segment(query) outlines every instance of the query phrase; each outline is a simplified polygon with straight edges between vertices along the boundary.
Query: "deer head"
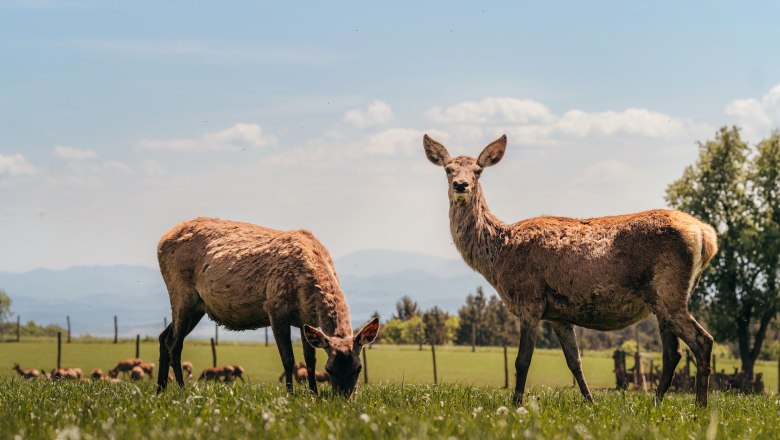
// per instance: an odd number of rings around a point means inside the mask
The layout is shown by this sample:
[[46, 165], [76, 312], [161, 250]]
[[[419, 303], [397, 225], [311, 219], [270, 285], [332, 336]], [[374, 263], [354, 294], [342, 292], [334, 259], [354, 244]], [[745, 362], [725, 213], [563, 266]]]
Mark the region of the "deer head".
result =
[[355, 335], [344, 337], [328, 336], [319, 330], [308, 325], [304, 325], [304, 335], [309, 344], [316, 348], [321, 348], [327, 351], [328, 357], [325, 366], [334, 392], [349, 398], [356, 389], [360, 373], [362, 369], [360, 358], [361, 351], [364, 346], [374, 341], [378, 333], [380, 327], [378, 318], [374, 318], [364, 326]]
[[465, 205], [470, 201], [473, 189], [477, 186], [482, 170], [499, 162], [504, 154], [507, 143], [506, 135], [502, 136], [485, 147], [477, 159], [467, 156], [460, 156], [451, 158], [446, 148], [440, 143], [425, 134], [423, 140], [423, 144], [427, 158], [434, 164], [443, 167], [446, 172], [448, 183], [448, 194], [452, 203], [459, 205]]

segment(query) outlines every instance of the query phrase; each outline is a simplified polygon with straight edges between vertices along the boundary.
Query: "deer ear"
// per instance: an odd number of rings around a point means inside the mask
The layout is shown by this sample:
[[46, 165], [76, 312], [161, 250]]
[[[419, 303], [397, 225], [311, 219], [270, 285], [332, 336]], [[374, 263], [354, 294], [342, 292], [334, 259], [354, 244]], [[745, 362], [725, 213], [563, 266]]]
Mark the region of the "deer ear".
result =
[[363, 327], [357, 334], [354, 338], [356, 346], [363, 346], [369, 344], [375, 340], [378, 334], [380, 326], [379, 321], [379, 317], [373, 319], [365, 325]]
[[330, 345], [328, 336], [323, 333], [319, 330], [309, 325], [304, 324], [304, 334], [305, 338], [310, 345], [315, 348], [320, 348], [327, 349]]
[[507, 143], [507, 139], [506, 135], [503, 135], [484, 148], [477, 160], [477, 164], [482, 168], [494, 165], [500, 161], [504, 154]]
[[450, 161], [450, 156], [446, 148], [440, 143], [425, 134], [423, 140], [424, 149], [427, 157], [433, 164], [440, 166], [446, 166]]

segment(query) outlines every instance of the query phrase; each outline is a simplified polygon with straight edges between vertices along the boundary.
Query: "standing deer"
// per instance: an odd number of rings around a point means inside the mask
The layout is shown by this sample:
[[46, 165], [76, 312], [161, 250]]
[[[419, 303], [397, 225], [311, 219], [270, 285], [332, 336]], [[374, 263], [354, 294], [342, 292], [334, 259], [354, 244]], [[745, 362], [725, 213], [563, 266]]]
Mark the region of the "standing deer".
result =
[[14, 363], [13, 371], [14, 369], [22, 378], [27, 379], [38, 379], [41, 375], [39, 371], [35, 369], [22, 369], [18, 363]]
[[378, 319], [374, 319], [353, 335], [348, 306], [328, 251], [310, 232], [304, 230], [280, 231], [251, 224], [208, 218], [199, 218], [178, 225], [162, 237], [158, 247], [158, 259], [162, 275], [168, 289], [172, 308], [172, 322], [160, 335], [160, 366], [158, 376], [158, 392], [166, 387], [165, 375], [171, 365], [178, 384], [183, 387], [181, 356], [183, 341], [206, 313], [216, 322], [231, 330], [243, 330], [271, 326], [285, 371], [287, 389], [291, 391], [294, 362], [290, 326], [300, 327], [303, 340], [304, 357], [309, 374], [309, 388], [317, 393], [315, 348], [324, 348], [328, 355], [326, 365], [334, 392], [349, 397], [355, 390], [361, 369], [360, 354], [362, 347], [375, 339], [379, 329]]
[[494, 165], [503, 157], [507, 142], [505, 135], [488, 145], [477, 158], [462, 156], [452, 158], [442, 144], [425, 135], [423, 141], [426, 156], [434, 164], [445, 168], [448, 185], [450, 227], [455, 245], [468, 265], [483, 275], [521, 322], [521, 337], [515, 365], [517, 378], [513, 401], [521, 403], [539, 321], [543, 319], [551, 323], [559, 339], [569, 368], [575, 377], [583, 396], [589, 401], [593, 399], [582, 372], [580, 356], [573, 325], [600, 330], [622, 329], [654, 312], [658, 320], [663, 343], [663, 369], [657, 392], [658, 400], [662, 399], [670, 385], [674, 371], [681, 357], [679, 338], [683, 339], [695, 355], [697, 363], [696, 400], [702, 406], [706, 406], [711, 351], [713, 339], [689, 313], [688, 300], [703, 271], [717, 250], [716, 233], [712, 227], [680, 211], [656, 210], [627, 215], [586, 219], [551, 217], [530, 218], [513, 224], [505, 224], [490, 212], [483, 196], [479, 178], [484, 168]]

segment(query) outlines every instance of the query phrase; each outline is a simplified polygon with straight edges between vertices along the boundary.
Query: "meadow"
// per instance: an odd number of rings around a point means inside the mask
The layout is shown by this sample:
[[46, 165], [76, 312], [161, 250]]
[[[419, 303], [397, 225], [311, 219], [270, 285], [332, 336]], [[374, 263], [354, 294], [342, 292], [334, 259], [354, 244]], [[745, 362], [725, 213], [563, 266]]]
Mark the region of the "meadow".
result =
[[[190, 383], [183, 391], [174, 386], [158, 397], [151, 381], [118, 384], [95, 382], [75, 383], [20, 380], [10, 368], [14, 361], [28, 368], [49, 368], [56, 363], [56, 343], [50, 340], [0, 344], [0, 358], [4, 365], [0, 374], [0, 439], [11, 438], [268, 438], [737, 438], [780, 438], [780, 402], [775, 394], [750, 396], [713, 392], [708, 409], [696, 408], [691, 394], [671, 394], [658, 406], [651, 394], [613, 391], [612, 359], [605, 352], [584, 353], [585, 372], [598, 403], [589, 406], [571, 386], [571, 377], [559, 350], [536, 350], [529, 377], [530, 389], [521, 410], [511, 405], [511, 391], [503, 388], [503, 351], [499, 348], [479, 348], [473, 354], [468, 347], [437, 347], [439, 385], [433, 385], [430, 349], [418, 350], [416, 346], [375, 346], [367, 352], [370, 385], [362, 385], [351, 402], [331, 396], [326, 386], [320, 396], [311, 396], [302, 385], [289, 395], [277, 381], [281, 368], [276, 347], [255, 343], [222, 343], [217, 347], [219, 364], [240, 363], [247, 369], [248, 384]], [[63, 345], [62, 366], [109, 369], [118, 359], [134, 356], [135, 342], [79, 341]], [[188, 341], [183, 357], [194, 362], [196, 374], [211, 363], [211, 347], [202, 341]], [[776, 363], [762, 363], [758, 368], [766, 374], [768, 390], [776, 390]], [[157, 344], [149, 340], [141, 344], [141, 357], [156, 362]], [[728, 371], [734, 360], [723, 360], [718, 363]], [[510, 382], [511, 378], [514, 350], [510, 348]], [[297, 345], [297, 358], [303, 357]]]

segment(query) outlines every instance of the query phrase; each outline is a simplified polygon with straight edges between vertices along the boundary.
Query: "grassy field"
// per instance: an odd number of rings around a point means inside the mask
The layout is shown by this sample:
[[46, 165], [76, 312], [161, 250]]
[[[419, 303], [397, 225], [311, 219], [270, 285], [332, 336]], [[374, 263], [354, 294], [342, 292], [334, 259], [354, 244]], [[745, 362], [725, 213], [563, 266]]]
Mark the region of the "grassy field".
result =
[[[504, 365], [502, 348], [481, 347], [474, 353], [467, 347], [437, 347], [438, 382], [500, 387], [504, 386]], [[389, 346], [377, 345], [366, 351], [370, 383], [386, 384], [428, 384], [433, 382], [432, 360], [429, 346], [420, 352], [416, 346]], [[254, 383], [277, 383], [282, 368], [277, 349], [273, 343], [267, 347], [260, 343], [223, 343], [217, 347], [218, 364], [239, 364], [245, 367], [248, 379]], [[75, 341], [71, 344], [63, 344], [62, 367], [80, 367], [85, 373], [95, 368], [110, 369], [121, 359], [135, 356], [135, 341], [122, 341], [118, 344], [102, 341]], [[56, 340], [34, 340], [29, 342], [0, 344], [0, 377], [14, 375], [11, 362], [19, 362], [24, 368], [51, 369], [56, 365]], [[572, 384], [572, 376], [567, 367], [561, 350], [536, 349], [528, 379], [531, 386], [563, 387]], [[613, 360], [608, 352], [586, 352], [583, 357], [584, 374], [592, 388], [614, 388]], [[210, 344], [203, 341], [186, 341], [182, 358], [194, 362], [196, 373], [212, 364]], [[777, 362], [758, 362], [757, 371], [763, 372], [767, 390], [777, 391]], [[141, 343], [140, 356], [147, 361], [157, 362], [159, 350], [156, 340]], [[733, 359], [717, 360], [717, 368], [731, 372], [738, 363]], [[509, 366], [510, 382], [513, 383], [515, 348], [509, 348]], [[296, 345], [296, 360], [303, 360], [301, 345]], [[318, 350], [319, 369], [323, 369], [324, 353]], [[657, 365], [660, 361], [660, 354], [650, 353]], [[627, 361], [629, 367], [633, 366], [633, 358]]]
[[660, 405], [655, 405], [651, 394], [596, 391], [597, 404], [589, 405], [572, 389], [535, 388], [530, 390], [522, 409], [511, 406], [509, 390], [463, 385], [371, 385], [362, 388], [351, 402], [327, 394], [315, 397], [299, 389], [291, 396], [278, 387], [265, 384], [253, 385], [196, 384], [184, 390], [172, 389], [157, 397], [152, 383], [77, 383], [11, 380], [0, 378], [0, 439], [25, 438], [85, 439], [92, 438], [221, 438], [323, 438], [480, 438], [640, 438], [687, 439], [780, 438], [780, 425], [777, 421], [779, 403], [774, 396], [740, 396], [714, 392], [709, 409], [695, 408], [692, 395], [671, 395]]
[[[153, 383], [71, 383], [20, 380], [10, 369], [14, 360], [26, 367], [51, 368], [56, 362], [56, 343], [48, 339], [25, 342], [0, 344], [0, 438], [241, 438], [252, 437], [301, 438], [749, 438], [780, 438], [780, 401], [775, 394], [751, 397], [713, 392], [709, 409], [696, 408], [691, 394], [670, 395], [662, 405], [656, 405], [651, 394], [603, 390], [613, 386], [612, 361], [608, 353], [585, 353], [585, 373], [595, 391], [596, 405], [587, 405], [571, 386], [571, 377], [559, 350], [536, 350], [529, 378], [531, 387], [522, 410], [511, 406], [511, 391], [503, 389], [503, 350], [496, 348], [479, 348], [475, 354], [462, 347], [439, 347], [437, 351], [440, 386], [432, 385], [431, 351], [404, 346], [376, 346], [367, 352], [370, 385], [362, 386], [351, 403], [331, 396], [327, 389], [317, 398], [299, 386], [291, 396], [277, 382], [281, 369], [275, 345], [224, 343], [218, 346], [218, 363], [238, 363], [246, 367], [250, 384], [191, 384], [184, 390], [173, 387], [157, 397]], [[134, 342], [80, 341], [63, 345], [62, 365], [84, 369], [109, 368], [119, 359], [134, 356]], [[184, 358], [194, 361], [196, 372], [212, 363], [209, 344], [192, 340], [185, 345]], [[776, 388], [776, 363], [762, 363], [758, 369], [765, 372], [770, 391]], [[151, 341], [141, 344], [141, 357], [156, 362], [158, 345]], [[720, 360], [719, 367], [729, 370], [735, 361]], [[515, 352], [510, 350], [510, 367]], [[302, 358], [299, 345], [296, 356]]]

